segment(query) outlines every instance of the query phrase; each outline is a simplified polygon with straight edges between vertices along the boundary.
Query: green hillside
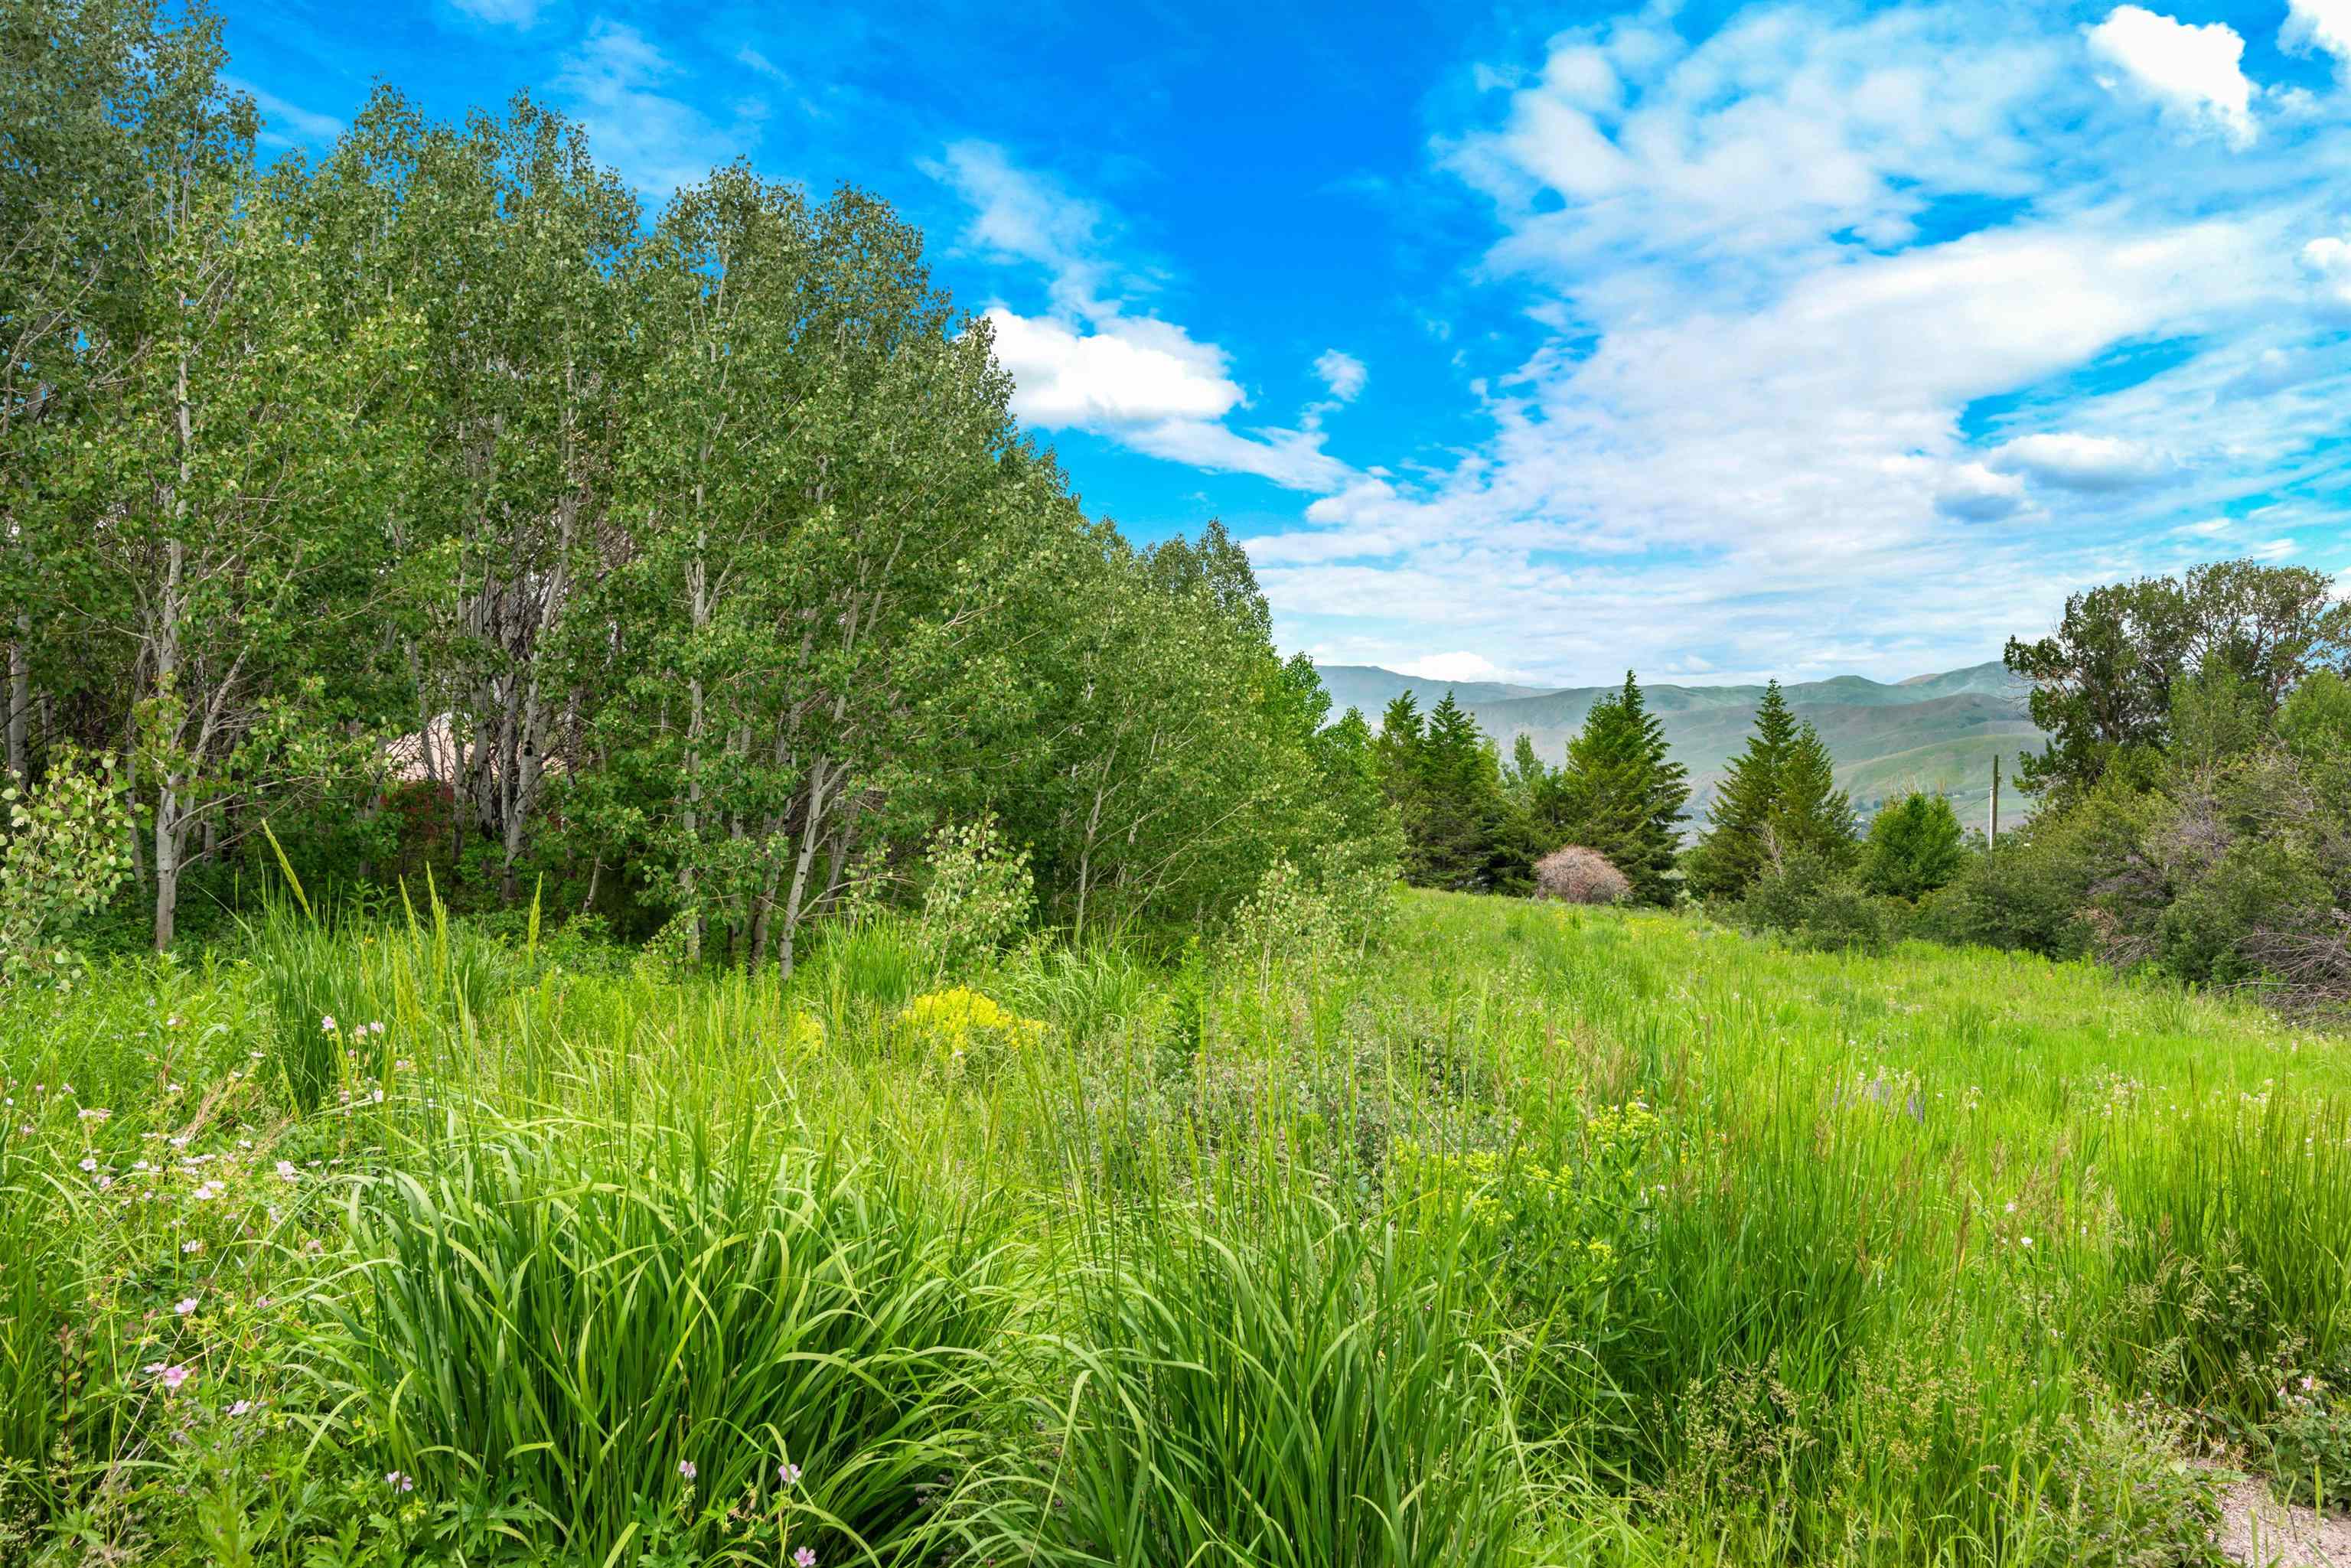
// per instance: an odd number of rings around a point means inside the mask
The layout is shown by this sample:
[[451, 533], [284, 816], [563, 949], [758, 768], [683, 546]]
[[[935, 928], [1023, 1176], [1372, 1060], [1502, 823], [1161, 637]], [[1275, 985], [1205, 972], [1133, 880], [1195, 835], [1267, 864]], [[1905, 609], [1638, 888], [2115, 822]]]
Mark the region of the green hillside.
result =
[[[2043, 737], [2026, 714], [2025, 685], [1996, 661], [1888, 684], [1852, 675], [1788, 685], [1785, 693], [1797, 714], [1815, 725], [1837, 762], [1838, 779], [1865, 815], [1889, 796], [1922, 788], [1949, 795], [1965, 824], [1980, 829], [1989, 821], [1988, 787], [1992, 758], [2040, 747]], [[1449, 691], [1505, 748], [1520, 732], [1529, 735], [1545, 758], [1556, 762], [1594, 701], [1614, 687], [1580, 687], [1549, 691], [1499, 683], [1427, 681], [1374, 666], [1331, 665], [1320, 669], [1337, 712], [1354, 706], [1376, 725], [1380, 710], [1397, 695], [1410, 690], [1425, 709]], [[1694, 819], [1701, 822], [1729, 759], [1743, 746], [1763, 688], [1759, 685], [1655, 685], [1643, 686], [1649, 705], [1662, 718], [1675, 758], [1691, 771]], [[2025, 803], [2011, 793], [2004, 797], [2003, 811], [2021, 811]]]

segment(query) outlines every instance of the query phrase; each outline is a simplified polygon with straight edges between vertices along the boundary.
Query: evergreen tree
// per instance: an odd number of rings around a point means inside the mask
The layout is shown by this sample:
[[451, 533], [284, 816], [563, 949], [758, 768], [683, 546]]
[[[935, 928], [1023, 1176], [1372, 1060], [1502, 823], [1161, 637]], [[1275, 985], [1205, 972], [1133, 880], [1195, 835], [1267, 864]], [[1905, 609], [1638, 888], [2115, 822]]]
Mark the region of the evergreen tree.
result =
[[1682, 810], [1688, 795], [1686, 768], [1670, 760], [1660, 721], [1650, 713], [1631, 671], [1621, 691], [1595, 704], [1568, 749], [1565, 768], [1560, 775], [1553, 826], [1561, 842], [1573, 842], [1599, 851], [1628, 878], [1636, 901], [1661, 905], [1670, 904]]
[[1507, 860], [1501, 837], [1505, 815], [1498, 757], [1474, 720], [1450, 692], [1430, 711], [1421, 749], [1421, 780], [1425, 794], [1418, 845], [1428, 884], [1465, 891], [1491, 889], [1498, 880], [1498, 860]]
[[1735, 758], [1718, 789], [1710, 814], [1710, 830], [1687, 856], [1687, 873], [1692, 891], [1708, 898], [1733, 898], [1741, 895], [1771, 861], [1768, 831], [1780, 794], [1782, 775], [1798, 725], [1776, 679], [1767, 684], [1746, 749]]
[[1839, 870], [1850, 869], [1859, 857], [1859, 837], [1849, 794], [1834, 787], [1832, 757], [1810, 721], [1800, 721], [1786, 750], [1778, 776], [1778, 789], [1769, 821], [1770, 848], [1774, 864], [1796, 853], [1814, 855]]

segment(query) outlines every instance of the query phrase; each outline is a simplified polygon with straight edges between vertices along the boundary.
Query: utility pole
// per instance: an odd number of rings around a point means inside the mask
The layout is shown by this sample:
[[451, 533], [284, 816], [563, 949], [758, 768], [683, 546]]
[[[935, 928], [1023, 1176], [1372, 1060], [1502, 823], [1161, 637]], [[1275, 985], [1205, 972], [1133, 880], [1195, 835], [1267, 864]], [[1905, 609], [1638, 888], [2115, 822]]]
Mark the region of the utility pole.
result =
[[1992, 759], [1990, 801], [1990, 831], [1988, 841], [1988, 850], [1996, 849], [1999, 828], [2001, 767], [1999, 756], [1996, 752]]

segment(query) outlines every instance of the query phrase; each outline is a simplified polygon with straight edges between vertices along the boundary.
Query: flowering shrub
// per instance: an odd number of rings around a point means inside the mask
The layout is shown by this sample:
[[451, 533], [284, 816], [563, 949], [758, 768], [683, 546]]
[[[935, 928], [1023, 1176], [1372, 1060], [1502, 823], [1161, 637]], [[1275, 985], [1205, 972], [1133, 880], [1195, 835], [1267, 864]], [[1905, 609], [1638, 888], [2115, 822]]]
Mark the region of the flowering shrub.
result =
[[916, 997], [900, 1014], [900, 1021], [918, 1041], [944, 1051], [950, 1071], [958, 1072], [993, 1067], [1003, 1055], [1033, 1042], [1042, 1034], [1042, 1022], [1019, 1017], [977, 990], [961, 986]]
[[2265, 1467], [2275, 1496], [2286, 1502], [2340, 1509], [2351, 1506], [2351, 1404], [2346, 1404], [2341, 1391], [2341, 1370], [2329, 1379], [2305, 1372], [2289, 1376], [2278, 1390], [2279, 1413], [2263, 1433], [2266, 1442]]

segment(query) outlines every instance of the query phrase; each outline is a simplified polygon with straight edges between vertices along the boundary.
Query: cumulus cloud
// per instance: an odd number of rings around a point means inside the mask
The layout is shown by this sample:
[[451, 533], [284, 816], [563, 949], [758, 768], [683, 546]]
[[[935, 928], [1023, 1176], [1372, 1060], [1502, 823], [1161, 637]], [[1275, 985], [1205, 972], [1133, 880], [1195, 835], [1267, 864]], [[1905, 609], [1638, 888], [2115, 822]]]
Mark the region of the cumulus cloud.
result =
[[2186, 124], [2215, 128], [2235, 146], [2252, 143], [2257, 132], [2250, 108], [2255, 89], [2241, 68], [2244, 39], [2226, 24], [2189, 25], [2137, 5], [2116, 6], [2104, 21], [2085, 31], [2092, 55], [2121, 70], [2135, 87], [2151, 96], [2175, 119]]
[[2335, 57], [2338, 70], [2351, 69], [2351, 0], [2289, 0], [2288, 17], [2279, 34], [2280, 46], [2290, 52], [2305, 53], [2324, 52]]
[[1351, 402], [1359, 395], [1367, 381], [1367, 369], [1361, 360], [1336, 349], [1325, 350], [1314, 362], [1314, 369], [1333, 397], [1343, 402]]
[[2351, 308], [2351, 240], [2326, 235], [2308, 242], [2298, 254], [2301, 265], [2330, 303]]
[[1222, 350], [1194, 342], [1179, 329], [1151, 320], [1113, 320], [1102, 330], [1085, 331], [1046, 319], [1028, 319], [998, 307], [985, 313], [993, 331], [995, 357], [1016, 382], [1015, 411], [1023, 418], [1046, 426], [1102, 427], [1171, 419], [1218, 419], [1241, 401], [1241, 389], [1225, 375]]
[[[1987, 638], [2046, 619], [2058, 584], [2179, 567], [2210, 546], [2170, 532], [2178, 516], [2211, 517], [2266, 486], [2325, 486], [2351, 356], [2307, 316], [2310, 279], [2351, 278], [2351, 241], [2302, 250], [2332, 200], [2304, 120], [2238, 147], [2256, 98], [2208, 72], [2196, 113], [2225, 144], [2150, 152], [2132, 98], [2153, 88], [2103, 53], [2119, 93], [2084, 72], [2081, 35], [1967, 7], [1896, 9], [1854, 20], [1780, 7], [1740, 12], [1704, 39], [1683, 41], [1661, 8], [1553, 37], [1536, 60], [1485, 71], [1473, 128], [1437, 140], [1438, 162], [1491, 200], [1500, 230], [1481, 278], [1535, 295], [1522, 313], [1552, 334], [1508, 373], [1465, 380], [1494, 432], [1439, 467], [1356, 471], [1249, 549], [1287, 635], [1338, 655], [1476, 645], [1564, 682], [1704, 656], [1728, 678], [1867, 666], [1897, 674], [1983, 654]], [[2172, 80], [2120, 10], [2100, 38], [2160, 81]], [[2189, 46], [2241, 57], [2235, 34], [2192, 28]], [[1823, 603], [1877, 606], [1848, 626], [1822, 623]]]
[[[1249, 402], [1220, 346], [1195, 339], [1184, 326], [1130, 309], [1131, 297], [1155, 289], [1155, 277], [1112, 260], [1118, 225], [1107, 210], [1037, 172], [1022, 168], [993, 143], [962, 140], [921, 166], [954, 190], [973, 210], [961, 243], [994, 261], [1031, 265], [1045, 274], [1050, 312], [1029, 317], [999, 304], [986, 311], [996, 358], [1015, 382], [1014, 412], [1040, 427], [1088, 429], [1145, 454], [1215, 471], [1254, 475], [1290, 488], [1322, 492], [1344, 486], [1349, 470], [1326, 453], [1311, 411], [1298, 428], [1234, 429], [1228, 419]], [[1360, 391], [1364, 372], [1360, 363], [1333, 350], [1316, 363], [1335, 394], [1345, 379]]]
[[1984, 522], [2007, 517], [2021, 509], [2026, 503], [2024, 482], [2015, 475], [1995, 471], [1980, 463], [1970, 462], [1954, 465], [1935, 495], [1935, 507], [1941, 514], [1968, 521]]

